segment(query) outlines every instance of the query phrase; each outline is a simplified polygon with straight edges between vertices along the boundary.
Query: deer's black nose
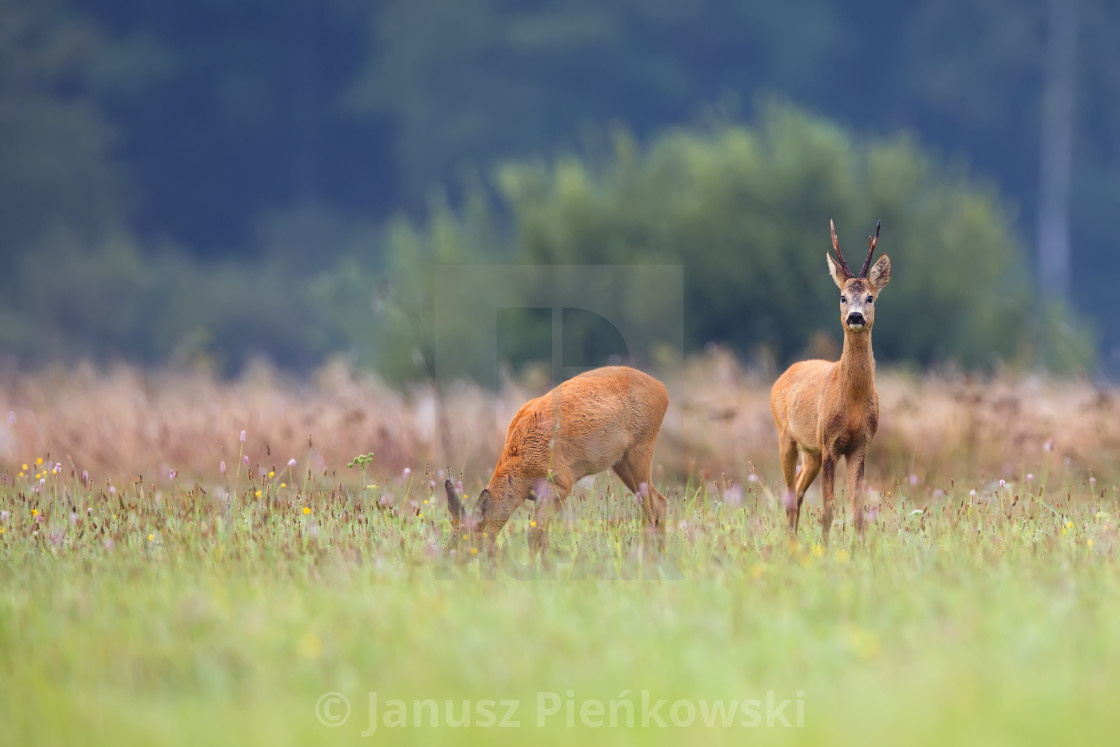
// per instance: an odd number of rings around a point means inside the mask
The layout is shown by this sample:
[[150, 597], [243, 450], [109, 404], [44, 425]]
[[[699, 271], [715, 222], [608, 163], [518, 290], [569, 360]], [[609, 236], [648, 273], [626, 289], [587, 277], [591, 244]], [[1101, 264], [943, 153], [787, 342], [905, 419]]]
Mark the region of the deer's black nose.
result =
[[862, 314], [858, 312], [851, 312], [847, 318], [847, 325], [861, 325], [865, 324], [865, 320]]

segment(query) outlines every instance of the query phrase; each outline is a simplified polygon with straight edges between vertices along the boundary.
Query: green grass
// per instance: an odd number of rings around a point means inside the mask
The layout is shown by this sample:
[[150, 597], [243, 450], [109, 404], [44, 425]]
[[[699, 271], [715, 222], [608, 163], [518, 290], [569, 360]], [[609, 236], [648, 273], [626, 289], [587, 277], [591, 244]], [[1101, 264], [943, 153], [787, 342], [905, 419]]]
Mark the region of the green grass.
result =
[[[524, 541], [529, 513], [522, 508], [504, 534], [502, 559], [455, 564], [441, 555], [445, 514], [423, 482], [383, 481], [397, 508], [377, 508], [384, 489], [340, 489], [336, 478], [304, 482], [299, 493], [274, 479], [238, 487], [228, 504], [222, 484], [206, 483], [205, 494], [183, 479], [108, 491], [59, 476], [8, 478], [0, 495], [0, 665], [0, 730], [5, 744], [304, 744], [361, 742], [502, 744], [587, 742], [676, 744], [699, 737], [706, 743], [1006, 744], [1113, 741], [1120, 679], [1120, 564], [1117, 560], [1117, 488], [1089, 495], [1089, 484], [1027, 491], [1025, 485], [920, 500], [904, 485], [894, 508], [884, 507], [862, 546], [837, 524], [831, 548], [821, 548], [814, 515], [802, 521], [800, 543], [792, 546], [766, 491], [748, 491], [741, 506], [723, 505], [719, 489], [676, 487], [668, 556], [663, 580], [641, 580], [640, 525], [633, 502], [604, 477], [573, 500], [554, 530], [548, 579], [525, 580]], [[369, 692], [376, 692], [382, 720], [390, 699], [406, 700], [411, 724], [417, 698], [438, 701], [440, 728], [380, 728], [368, 739]], [[456, 720], [465, 698], [478, 719], [481, 700], [517, 700], [516, 728], [448, 726], [443, 701], [451, 699]], [[702, 708], [747, 699], [760, 699], [761, 726], [704, 726]], [[324, 692], [340, 692], [351, 702], [351, 718], [335, 729], [320, 724], [315, 705]], [[791, 702], [781, 714], [795, 724], [800, 703], [803, 727], [766, 726], [766, 693]], [[580, 726], [590, 700], [604, 703], [606, 727]], [[641, 727], [643, 690], [667, 724]], [[679, 720], [696, 711], [693, 726], [675, 727], [670, 708], [679, 699]], [[621, 701], [631, 702], [636, 726], [629, 728]], [[613, 699], [617, 726], [608, 726]], [[509, 709], [495, 703], [495, 720]]]

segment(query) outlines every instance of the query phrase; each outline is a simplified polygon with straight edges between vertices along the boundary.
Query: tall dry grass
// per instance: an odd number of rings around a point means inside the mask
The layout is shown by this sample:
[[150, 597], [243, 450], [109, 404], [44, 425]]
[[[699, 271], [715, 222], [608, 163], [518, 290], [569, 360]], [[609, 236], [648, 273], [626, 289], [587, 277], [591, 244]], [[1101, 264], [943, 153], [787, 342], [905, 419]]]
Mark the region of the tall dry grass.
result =
[[[197, 373], [149, 372], [123, 365], [100, 370], [90, 367], [8, 376], [0, 390], [0, 468], [11, 474], [39, 455], [89, 473], [92, 479], [164, 478], [172, 469], [204, 480], [217, 475], [222, 460], [233, 470], [243, 452], [254, 466], [282, 466], [292, 457], [346, 477], [345, 465], [358, 453], [375, 452], [374, 473], [447, 465], [473, 479], [484, 480], [500, 451], [509, 419], [526, 399], [544, 392], [550, 384], [539, 374], [507, 381], [497, 393], [460, 383], [438, 395], [432, 386], [420, 385], [401, 392], [374, 378], [331, 363], [309, 380], [294, 380], [261, 365], [232, 382]], [[883, 491], [900, 480], [913, 481], [932, 492], [955, 481], [1048, 479], [1113, 481], [1120, 475], [1120, 398], [1117, 391], [1097, 389], [1085, 382], [1027, 377], [976, 378], [963, 375], [917, 375], [880, 370], [881, 426], [870, 453], [869, 480]], [[753, 469], [765, 485], [778, 481], [776, 441], [769, 409], [769, 377], [739, 365], [729, 353], [716, 349], [663, 376], [673, 400], [658, 444], [655, 479], [681, 481], [718, 478], [743, 481]]]

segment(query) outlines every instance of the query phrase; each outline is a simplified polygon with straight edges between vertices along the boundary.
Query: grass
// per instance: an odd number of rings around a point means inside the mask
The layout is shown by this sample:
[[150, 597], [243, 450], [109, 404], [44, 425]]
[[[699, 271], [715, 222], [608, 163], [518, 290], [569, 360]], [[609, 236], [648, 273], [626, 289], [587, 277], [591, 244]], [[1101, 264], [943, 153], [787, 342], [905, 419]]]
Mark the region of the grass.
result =
[[[404, 744], [678, 743], [698, 736], [706, 743], [1021, 744], [1112, 742], [1115, 696], [1120, 687], [1120, 563], [1117, 558], [1120, 490], [1069, 471], [1057, 475], [1028, 461], [1015, 465], [1033, 478], [1004, 484], [956, 477], [941, 490], [902, 477], [889, 484], [865, 543], [854, 543], [845, 525], [835, 525], [833, 546], [821, 547], [814, 514], [803, 518], [799, 543], [790, 543], [771, 487], [764, 480], [672, 483], [668, 560], [659, 570], [642, 564], [637, 508], [616, 482], [602, 475], [579, 489], [552, 531], [552, 568], [543, 575], [523, 555], [529, 512], [519, 511], [507, 529], [498, 561], [449, 559], [440, 552], [448, 524], [431, 476], [392, 474], [377, 464], [321, 469], [310, 452], [295, 470], [252, 467], [201, 478], [173, 477], [95, 485], [76, 468], [48, 460], [5, 474], [0, 489], [0, 727], [7, 744], [293, 744], [386, 741]], [[703, 709], [756, 698], [758, 726], [706, 726]], [[444, 701], [457, 721], [466, 698], [476, 723], [506, 718], [505, 700], [518, 701], [516, 728], [449, 726]], [[324, 692], [348, 698], [350, 719], [330, 729], [315, 714]], [[407, 721], [432, 719], [426, 698], [440, 707], [437, 729], [386, 726], [391, 700], [404, 701]], [[792, 726], [766, 726], [768, 692]], [[644, 692], [666, 724], [642, 728]], [[370, 692], [377, 693], [379, 729], [368, 737]], [[323, 715], [344, 713], [336, 702]]]

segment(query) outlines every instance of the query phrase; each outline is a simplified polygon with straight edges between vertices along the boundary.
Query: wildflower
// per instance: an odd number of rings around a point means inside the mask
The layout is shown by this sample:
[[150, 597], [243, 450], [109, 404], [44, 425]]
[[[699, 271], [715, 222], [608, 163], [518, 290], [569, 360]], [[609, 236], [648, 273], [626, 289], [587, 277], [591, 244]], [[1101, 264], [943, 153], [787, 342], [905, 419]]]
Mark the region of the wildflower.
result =
[[408, 466], [403, 469], [402, 475], [403, 479], [407, 480], [410, 476], [411, 474], [411, 470]]
[[39, 513], [38, 510], [33, 508], [31, 512], [32, 514], [32, 516], [38, 516]]
[[28, 464], [24, 463], [22, 465], [22, 470], [27, 471], [28, 469]]
[[42, 465], [43, 461], [42, 457], [40, 457], [35, 460], [36, 465]]
[[82, 475], [82, 482], [85, 483], [89, 483], [89, 474], [87, 470], [83, 470]]
[[299, 653], [303, 658], [311, 660], [319, 659], [322, 655], [323, 647], [320, 637], [315, 632], [307, 632], [301, 639], [299, 645]]
[[909, 483], [912, 487], [918, 485], [918, 476], [912, 472], [909, 476]]
[[109, 493], [114, 495], [116, 494], [116, 490], [115, 486], [110, 486], [109, 489]]
[[169, 470], [169, 479], [174, 480], [177, 476], [178, 472], [174, 469]]
[[530, 523], [530, 527], [536, 528], [535, 527], [537, 526], [537, 522], [531, 520]]
[[287, 486], [286, 482], [282, 482], [280, 485], [281, 488], [286, 488]]
[[70, 515], [69, 519], [71, 524], [76, 524], [79, 518], [77, 513], [73, 511]]
[[244, 444], [246, 437], [246, 432], [245, 430], [241, 430], [240, 435], [240, 442]]
[[261, 496], [261, 491], [260, 489], [256, 489], [254, 495], [255, 493], [255, 497], [260, 498]]
[[249, 459], [248, 455], [244, 455], [243, 457], [243, 461], [245, 465], [248, 465], [249, 463]]
[[290, 467], [294, 467], [297, 463], [295, 458], [290, 458], [286, 464]]
[[878, 653], [879, 649], [878, 641], [876, 637], [872, 632], [855, 627], [848, 630], [848, 646], [851, 651], [861, 658], [868, 659], [875, 657]]
[[219, 466], [220, 472], [223, 476], [224, 475], [226, 474], [227, 468], [226, 462], [222, 459]]
[[426, 498], [423, 502], [423, 505], [428, 505], [429, 502]]
[[471, 554], [473, 555], [477, 555], [478, 551], [477, 547], [472, 547], [471, 550]]
[[305, 506], [301, 509], [305, 515], [307, 515], [311, 513], [311, 509], [309, 506]]
[[1033, 473], [1028, 473], [1026, 477], [1027, 481], [1029, 482], [1033, 481], [1033, 477], [1034, 477]]
[[151, 534], [151, 532], [148, 536], [148, 540], [150, 541], [154, 541], [154, 534]]
[[1087, 547], [1093, 547], [1093, 541], [1091, 538], [1087, 538], [1086, 543]]
[[45, 485], [45, 477], [41, 478], [40, 477], [39, 484], [41, 486]]
[[1075, 524], [1071, 521], [1067, 521], [1065, 526], [1069, 529], [1073, 529]]
[[971, 489], [969, 494], [970, 498], [974, 498], [976, 495], [976, 491], [975, 489]]
[[275, 476], [275, 472], [270, 470], [268, 473], [268, 477], [271, 478], [272, 478]]
[[0, 521], [7, 521], [9, 517], [9, 512], [6, 510], [0, 510]]
[[1005, 479], [1000, 478], [1002, 479], [999, 480], [999, 485], [1001, 489], [1005, 487], [1006, 483]]

